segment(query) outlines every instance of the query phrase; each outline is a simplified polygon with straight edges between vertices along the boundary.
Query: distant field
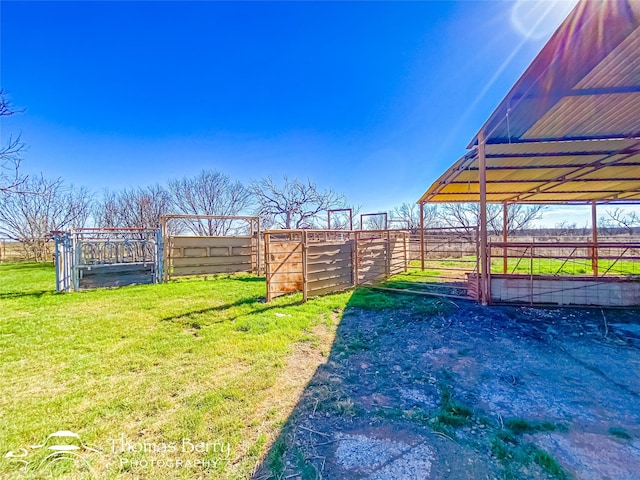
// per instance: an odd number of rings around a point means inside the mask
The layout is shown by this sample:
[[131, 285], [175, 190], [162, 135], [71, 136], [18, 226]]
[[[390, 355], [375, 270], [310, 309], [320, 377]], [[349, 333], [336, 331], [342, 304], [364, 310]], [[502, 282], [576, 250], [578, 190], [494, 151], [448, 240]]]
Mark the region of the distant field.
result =
[[17, 261], [25, 259], [26, 255], [22, 244], [18, 242], [9, 241], [5, 240], [0, 240], [0, 262]]
[[[507, 264], [507, 273], [545, 275], [593, 275], [591, 259], [570, 259], [566, 261], [557, 259], [543, 258], [531, 258], [524, 257], [521, 259], [509, 258]], [[424, 277], [441, 275], [464, 276], [464, 270], [470, 271], [475, 268], [475, 256], [465, 256], [458, 258], [443, 258], [435, 260], [426, 260]], [[599, 274], [615, 275], [628, 276], [640, 275], [640, 261], [634, 260], [613, 260], [599, 259], [598, 264]], [[494, 257], [491, 263], [491, 272], [497, 274], [503, 273], [503, 259]], [[414, 260], [409, 263], [412, 270], [421, 268], [421, 262]]]

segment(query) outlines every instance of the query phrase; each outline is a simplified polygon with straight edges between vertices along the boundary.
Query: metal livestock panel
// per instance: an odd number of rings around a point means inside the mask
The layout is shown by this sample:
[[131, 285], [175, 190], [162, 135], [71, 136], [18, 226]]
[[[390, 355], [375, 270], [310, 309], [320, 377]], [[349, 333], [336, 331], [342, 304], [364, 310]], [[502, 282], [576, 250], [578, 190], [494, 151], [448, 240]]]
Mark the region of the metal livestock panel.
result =
[[310, 297], [334, 292], [347, 289], [354, 284], [353, 265], [353, 259], [355, 244], [353, 239], [344, 240], [306, 245], [306, 282], [305, 296]]
[[267, 287], [267, 301], [271, 301], [274, 298], [285, 294], [303, 290], [304, 286], [303, 251], [303, 242], [301, 234], [291, 233], [273, 235], [265, 232], [265, 268]]
[[256, 238], [252, 236], [237, 237], [199, 237], [173, 236], [168, 239], [168, 252], [167, 265], [169, 277], [244, 272], [250, 272], [254, 271], [255, 257], [254, 253]]

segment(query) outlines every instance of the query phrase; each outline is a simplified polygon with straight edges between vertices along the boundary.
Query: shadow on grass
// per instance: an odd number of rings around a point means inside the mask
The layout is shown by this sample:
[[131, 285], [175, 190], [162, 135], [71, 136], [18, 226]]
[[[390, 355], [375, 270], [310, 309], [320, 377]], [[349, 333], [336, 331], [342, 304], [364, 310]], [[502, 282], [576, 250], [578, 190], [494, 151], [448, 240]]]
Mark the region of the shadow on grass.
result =
[[44, 295], [48, 293], [55, 293], [51, 290], [38, 290], [40, 291], [26, 292], [10, 292], [0, 293], [0, 300], [5, 299], [14, 299], [28, 297], [36, 298], [40, 298]]
[[[255, 480], [290, 478], [314, 479], [319, 478], [344, 478], [336, 466], [331, 453], [337, 441], [336, 431], [364, 422], [372, 405], [363, 404], [361, 399], [370, 397], [369, 385], [363, 385], [375, 376], [372, 382], [389, 381], [389, 389], [397, 388], [392, 383], [400, 376], [393, 370], [396, 366], [385, 359], [389, 346], [388, 342], [399, 325], [405, 325], [438, 315], [452, 308], [440, 300], [430, 297], [374, 290], [366, 287], [355, 289], [339, 321], [331, 350], [325, 362], [317, 367], [311, 379], [305, 386], [294, 409], [287, 419], [279, 434], [252, 477]], [[380, 355], [375, 366], [371, 365], [368, 359]]]
[[237, 281], [248, 283], [249, 282], [266, 282], [266, 278], [265, 277], [257, 276], [241, 276], [239, 277], [230, 277]]
[[178, 321], [190, 318], [194, 316], [203, 315], [216, 312], [228, 310], [235, 307], [253, 306], [250, 310], [234, 316], [225, 317], [217, 321], [208, 323], [222, 323], [228, 321], [232, 321], [245, 316], [266, 312], [275, 309], [281, 309], [284, 307], [298, 305], [302, 302], [295, 302], [284, 305], [280, 304], [274, 305], [264, 304], [264, 296], [255, 296], [242, 299], [235, 302], [224, 304], [213, 307], [187, 312], [163, 318], [160, 321]]
[[11, 268], [11, 270], [16, 270], [25, 269], [32, 270], [37, 267], [43, 269], [51, 269], [54, 265], [50, 262], [45, 262], [23, 261], [7, 261], [5, 262], [0, 262], [0, 268]]

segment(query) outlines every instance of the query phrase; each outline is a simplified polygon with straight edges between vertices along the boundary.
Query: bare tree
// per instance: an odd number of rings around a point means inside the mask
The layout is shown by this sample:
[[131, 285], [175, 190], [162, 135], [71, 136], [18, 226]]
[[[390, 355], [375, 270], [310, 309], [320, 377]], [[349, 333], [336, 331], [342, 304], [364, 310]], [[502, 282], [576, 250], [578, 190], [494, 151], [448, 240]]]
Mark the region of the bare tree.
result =
[[[9, 136], [6, 144], [0, 146], [0, 193], [16, 192], [22, 186], [25, 181], [26, 177], [20, 175], [20, 166], [21, 160], [20, 155], [26, 148], [19, 135], [16, 137]], [[14, 109], [5, 90], [0, 89], [0, 120], [4, 117], [9, 117], [20, 111]]]
[[[467, 232], [472, 231], [479, 223], [479, 212], [480, 214], [479, 204], [475, 203], [446, 203], [441, 205], [438, 211], [440, 220], [443, 226], [461, 229]], [[489, 204], [487, 210], [488, 226], [492, 220], [492, 216], [499, 214], [495, 208], [489, 208]]]
[[567, 220], [563, 220], [563, 221], [556, 223], [554, 227], [560, 236], [565, 236], [576, 235], [578, 227], [576, 222], [571, 223]]
[[297, 179], [289, 180], [285, 175], [283, 184], [277, 185], [270, 176], [257, 181], [251, 181], [250, 189], [256, 201], [258, 214], [267, 228], [274, 227], [289, 229], [312, 228], [321, 220], [320, 213], [335, 208], [344, 208], [347, 198], [331, 189], [321, 191], [310, 179], [303, 183]]
[[380, 214], [375, 214], [371, 215], [367, 213], [365, 217], [360, 217], [362, 220], [362, 226], [363, 230], [383, 230], [388, 227], [388, 221], [390, 215], [386, 214], [386, 223], [385, 220], [385, 212], [381, 212]]
[[[480, 207], [478, 203], [445, 203], [439, 210], [439, 217], [444, 225], [469, 230], [480, 223]], [[526, 229], [531, 227], [534, 221], [541, 217], [544, 205], [537, 205], [509, 204], [507, 208], [507, 231], [509, 235]], [[503, 229], [503, 213], [501, 204], [487, 204], [487, 226], [489, 231], [497, 235], [501, 233]]]
[[170, 212], [172, 199], [168, 191], [160, 185], [156, 184], [145, 188], [140, 187], [128, 189], [118, 192], [108, 192], [104, 194], [102, 201], [98, 203], [94, 216], [99, 227], [104, 227], [146, 228], [151, 229], [159, 228], [161, 216]]
[[[507, 233], [510, 234], [531, 228], [534, 221], [541, 218], [545, 205], [540, 205], [509, 204], [507, 207]], [[490, 223], [491, 229], [500, 233], [503, 229], [502, 205], [492, 205], [493, 208], [497, 207], [498, 215], [488, 215], [488, 218], [493, 218], [493, 222]]]
[[[203, 171], [195, 177], [170, 180], [168, 186], [176, 213], [199, 215], [237, 216], [248, 209], [251, 203], [251, 192], [239, 182], [231, 180], [229, 176], [215, 171]], [[226, 235], [233, 230], [234, 223], [230, 221], [212, 219], [204, 221], [184, 221], [187, 228], [197, 235], [213, 236], [218, 235]]]
[[0, 196], [0, 234], [17, 241], [22, 242], [28, 257], [39, 261], [45, 259], [48, 251], [48, 243], [51, 239], [50, 232], [69, 228], [85, 226], [91, 210], [92, 196], [85, 188], [76, 189], [72, 186], [66, 188], [61, 181], [51, 181], [41, 176], [23, 180], [21, 188], [29, 191], [29, 193], [7, 190], [5, 194]]
[[640, 217], [636, 212], [623, 209], [618, 207], [612, 210], [608, 208], [605, 212], [605, 216], [601, 217], [598, 223], [600, 228], [610, 232], [617, 230], [623, 230], [625, 233], [632, 234], [635, 227], [640, 227]]
[[[403, 203], [402, 205], [396, 206], [390, 216], [391, 219], [401, 221], [413, 232], [419, 231], [420, 227], [420, 207], [418, 204], [410, 203]], [[424, 224], [425, 228], [440, 226], [440, 220], [438, 216], [438, 206], [434, 204], [428, 204], [423, 207]]]
[[[361, 205], [348, 205], [340, 208], [351, 209], [351, 224], [349, 220], [349, 212], [347, 211], [333, 212], [331, 218], [331, 230], [348, 230], [352, 227], [357, 230], [358, 226], [358, 220], [362, 207]], [[319, 221], [318, 223], [321, 228], [328, 228], [328, 221]]]

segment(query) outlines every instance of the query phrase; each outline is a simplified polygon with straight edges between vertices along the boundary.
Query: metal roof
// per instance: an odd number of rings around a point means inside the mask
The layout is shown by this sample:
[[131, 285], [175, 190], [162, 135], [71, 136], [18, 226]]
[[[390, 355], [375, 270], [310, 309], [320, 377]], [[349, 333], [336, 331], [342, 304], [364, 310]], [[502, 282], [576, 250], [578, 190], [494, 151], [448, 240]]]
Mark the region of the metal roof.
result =
[[593, 201], [632, 202], [640, 200], [640, 2], [636, 0], [582, 0], [573, 10], [469, 144], [471, 151], [460, 159], [428, 189], [418, 202], [479, 202], [478, 143], [481, 131], [484, 137], [487, 172], [487, 202], [541, 203], [589, 202]]

